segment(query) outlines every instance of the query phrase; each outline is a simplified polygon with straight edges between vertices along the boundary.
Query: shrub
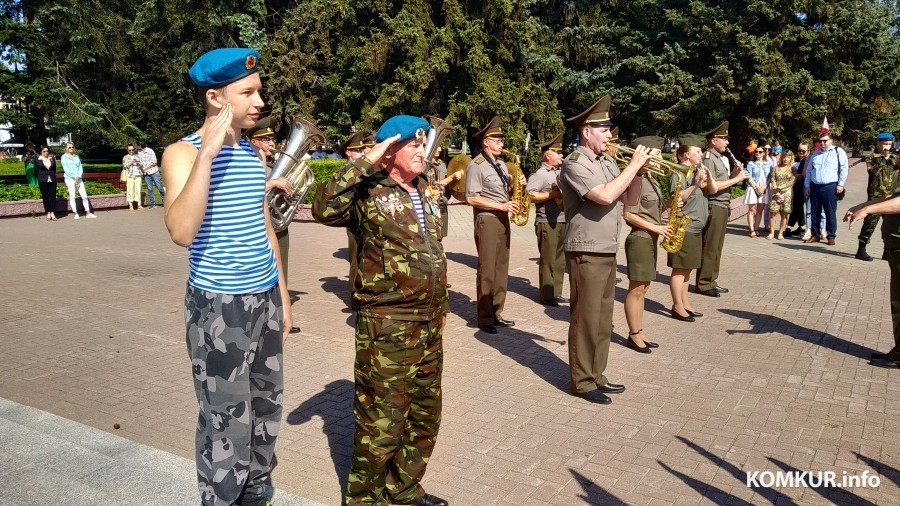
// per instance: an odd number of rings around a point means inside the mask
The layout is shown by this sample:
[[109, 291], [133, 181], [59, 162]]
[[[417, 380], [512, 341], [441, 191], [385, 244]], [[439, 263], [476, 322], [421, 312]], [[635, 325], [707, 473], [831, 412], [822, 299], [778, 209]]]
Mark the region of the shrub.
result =
[[0, 166], [16, 166], [22, 168], [24, 171], [24, 164], [19, 159], [14, 157], [9, 157], [11, 158], [0, 159]]
[[[41, 196], [38, 188], [34, 188], [26, 185], [16, 184], [11, 185], [0, 185], [0, 202], [5, 202], [25, 200], [40, 200]], [[88, 195], [107, 195], [121, 193], [110, 184], [86, 181], [85, 186]], [[56, 191], [57, 198], [68, 198], [67, 187], [63, 184], [58, 184]]]
[[325, 160], [321, 160], [309, 161], [309, 165], [314, 175], [315, 180], [303, 203], [311, 204], [318, 186], [323, 182], [333, 177], [336, 172], [347, 163], [347, 160], [338, 160], [329, 159]]

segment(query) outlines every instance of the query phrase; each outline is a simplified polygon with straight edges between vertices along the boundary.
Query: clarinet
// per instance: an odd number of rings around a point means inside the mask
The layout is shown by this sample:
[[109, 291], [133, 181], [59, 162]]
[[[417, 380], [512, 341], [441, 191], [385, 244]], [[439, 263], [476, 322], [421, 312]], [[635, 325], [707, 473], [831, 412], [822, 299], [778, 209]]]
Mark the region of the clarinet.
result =
[[[741, 163], [732, 152], [730, 148], [726, 147], [726, 154], [731, 162], [736, 167], [740, 170], [745, 170], [744, 164]], [[746, 180], [747, 185], [751, 187], [755, 191], [758, 196], [762, 194], [760, 192], [755, 182], [750, 179]]]

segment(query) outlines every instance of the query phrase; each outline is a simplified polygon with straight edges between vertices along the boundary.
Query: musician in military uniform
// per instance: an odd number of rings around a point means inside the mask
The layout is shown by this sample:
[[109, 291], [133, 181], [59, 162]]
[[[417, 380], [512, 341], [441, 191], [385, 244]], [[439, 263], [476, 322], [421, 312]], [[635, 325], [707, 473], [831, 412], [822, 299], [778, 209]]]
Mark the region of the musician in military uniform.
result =
[[700, 267], [697, 271], [695, 287], [696, 292], [707, 296], [718, 297], [723, 293], [727, 293], [728, 289], [717, 284], [727, 224], [730, 212], [731, 193], [730, 188], [748, 178], [749, 174], [739, 166], [731, 167], [731, 161], [726, 155], [729, 143], [729, 121], [723, 121], [720, 125], [706, 133], [707, 150], [702, 161], [709, 171], [710, 177], [705, 191], [708, 201], [708, 220], [702, 234], [702, 255]]
[[582, 113], [568, 120], [575, 127], [580, 143], [563, 163], [560, 171], [559, 186], [562, 193], [567, 222], [564, 247], [571, 287], [570, 323], [568, 335], [571, 393], [592, 403], [609, 404], [613, 401], [605, 394], [624, 392], [625, 386], [609, 383], [604, 374], [607, 364], [611, 336], [618, 241], [621, 212], [620, 202], [634, 206], [639, 200], [641, 192], [641, 179], [635, 177], [648, 158], [649, 150], [639, 145], [626, 168], [620, 172], [614, 160], [607, 152], [607, 144], [611, 138], [609, 109], [611, 97], [604, 96]]
[[[646, 339], [643, 330], [643, 317], [645, 297], [651, 282], [656, 279], [659, 244], [659, 237], [670, 238], [674, 232], [662, 222], [662, 208], [665, 203], [662, 192], [653, 174], [643, 170], [638, 176], [641, 180], [641, 195], [638, 203], [624, 208], [623, 219], [632, 229], [625, 242], [625, 249], [629, 285], [624, 304], [625, 314], [629, 329], [627, 343], [630, 348], [640, 353], [650, 353], [652, 348], [657, 348], [657, 344]], [[642, 145], [650, 148], [650, 155], [656, 157], [661, 155], [664, 142], [663, 138], [656, 136], [644, 136], [633, 140], [630, 144], [632, 148]]]
[[489, 334], [497, 334], [497, 327], [513, 327], [515, 322], [502, 318], [507, 289], [509, 257], [511, 235], [509, 214], [519, 212], [519, 205], [511, 200], [512, 183], [506, 163], [496, 158], [503, 152], [504, 134], [500, 117], [496, 116], [483, 128], [472, 137], [480, 143], [481, 151], [468, 166], [466, 178], [466, 199], [468, 204], [473, 207], [475, 239], [478, 256], [478, 264], [476, 278], [477, 306], [477, 323], [480, 329]]
[[[346, 141], [339, 146], [336, 152], [341, 153], [350, 162], [354, 162], [366, 154], [374, 145], [374, 138], [372, 134], [368, 134], [363, 131], [357, 131], [350, 136]], [[348, 227], [347, 231], [348, 243], [348, 258], [350, 265], [348, 277], [351, 294], [356, 288], [357, 279], [356, 275], [358, 271], [357, 264], [357, 258], [360, 253], [354, 235]], [[351, 305], [355, 310], [356, 306], [353, 297], [351, 295]]]
[[540, 146], [543, 152], [542, 165], [528, 179], [526, 190], [531, 196], [536, 209], [535, 218], [535, 229], [539, 252], [539, 300], [541, 304], [557, 308], [560, 303], [568, 303], [569, 299], [562, 297], [563, 280], [565, 272], [565, 257], [562, 245], [565, 233], [565, 216], [560, 206], [562, 195], [558, 187], [558, 170], [563, 161], [562, 146], [563, 132], [552, 140]]
[[[892, 134], [886, 132], [879, 134], [876, 138], [876, 151], [865, 159], [868, 169], [868, 177], [867, 196], [869, 201], [887, 197], [892, 194], [897, 175], [896, 171], [900, 169], [900, 157], [889, 152], [895, 139]], [[873, 261], [872, 257], [865, 251], [879, 220], [879, 216], [870, 214], [865, 219], [858, 237], [859, 245], [855, 258], [866, 261]]]
[[446, 259], [439, 241], [439, 221], [436, 196], [423, 175], [427, 121], [416, 117], [396, 116], [383, 123], [374, 140], [378, 143], [364, 156], [347, 164], [318, 189], [313, 205], [313, 217], [323, 225], [347, 227], [366, 252], [358, 257], [358, 284], [352, 295], [357, 305], [354, 414], [355, 422], [354, 450], [345, 499], [348, 506], [366, 505], [411, 504], [422, 506], [444, 506], [448, 502], [424, 492], [421, 482], [435, 442], [441, 418], [442, 333], [448, 306], [446, 283]]

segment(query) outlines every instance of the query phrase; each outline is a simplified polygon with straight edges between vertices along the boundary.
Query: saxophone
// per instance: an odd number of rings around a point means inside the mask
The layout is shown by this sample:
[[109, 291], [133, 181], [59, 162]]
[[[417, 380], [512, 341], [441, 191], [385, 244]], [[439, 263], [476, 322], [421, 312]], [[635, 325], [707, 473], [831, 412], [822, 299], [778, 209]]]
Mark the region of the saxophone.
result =
[[664, 238], [661, 244], [662, 248], [669, 253], [677, 253], [681, 249], [686, 231], [686, 229], [691, 222], [691, 218], [679, 212], [679, 206], [681, 202], [681, 188], [685, 180], [681, 173], [673, 171], [677, 176], [679, 183], [673, 192], [669, 202], [669, 213], [666, 227], [673, 232], [671, 238]]
[[504, 149], [502, 154], [507, 162], [507, 166], [512, 187], [511, 201], [516, 203], [519, 208], [519, 212], [511, 216], [511, 221], [518, 226], [523, 226], [527, 224], [529, 219], [530, 209], [532, 201], [531, 196], [526, 190], [525, 185], [520, 184], [519, 180], [522, 173], [521, 166], [520, 157], [516, 154]]

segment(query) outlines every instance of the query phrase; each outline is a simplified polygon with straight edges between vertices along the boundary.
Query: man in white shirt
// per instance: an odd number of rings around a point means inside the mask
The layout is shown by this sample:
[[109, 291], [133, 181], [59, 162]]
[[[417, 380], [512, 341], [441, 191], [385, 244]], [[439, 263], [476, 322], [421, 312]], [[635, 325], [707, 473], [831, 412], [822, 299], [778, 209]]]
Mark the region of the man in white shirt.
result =
[[160, 205], [164, 205], [165, 195], [165, 190], [162, 181], [155, 152], [147, 146], [145, 142], [138, 142], [139, 149], [138, 154], [144, 174], [144, 179], [147, 190], [149, 209], [156, 208], [156, 199], [154, 191], [155, 186], [158, 190], [161, 198]]

